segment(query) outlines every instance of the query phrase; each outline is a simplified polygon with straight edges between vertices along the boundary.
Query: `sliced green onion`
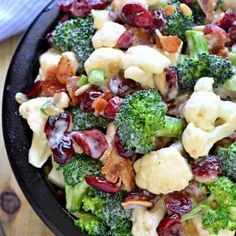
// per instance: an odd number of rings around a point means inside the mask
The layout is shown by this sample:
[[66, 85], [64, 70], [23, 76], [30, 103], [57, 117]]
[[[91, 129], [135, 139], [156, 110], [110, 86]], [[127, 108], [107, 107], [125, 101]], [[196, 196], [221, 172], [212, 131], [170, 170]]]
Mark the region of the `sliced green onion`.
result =
[[81, 87], [82, 86], [86, 84], [88, 84], [88, 77], [85, 75], [81, 75], [78, 81], [77, 82], [77, 86]]
[[229, 58], [233, 65], [236, 65], [236, 53], [232, 52], [229, 52]]
[[105, 78], [105, 76], [104, 71], [100, 70], [92, 70], [89, 75], [88, 78], [89, 83], [94, 85], [101, 86]]

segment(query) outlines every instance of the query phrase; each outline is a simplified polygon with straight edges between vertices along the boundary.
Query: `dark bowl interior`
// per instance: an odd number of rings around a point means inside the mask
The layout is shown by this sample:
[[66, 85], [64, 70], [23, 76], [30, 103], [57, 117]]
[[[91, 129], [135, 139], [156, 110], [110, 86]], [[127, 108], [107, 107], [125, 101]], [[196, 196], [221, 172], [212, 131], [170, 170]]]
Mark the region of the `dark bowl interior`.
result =
[[25, 120], [20, 117], [18, 110], [19, 106], [15, 101], [15, 94], [20, 91], [25, 91], [31, 87], [38, 73], [39, 65], [38, 61], [39, 55], [46, 51], [48, 47], [44, 39], [46, 34], [54, 28], [60, 16], [57, 5], [57, 1], [53, 1], [36, 19], [24, 36], [19, 45], [12, 60], [7, 76], [5, 84], [3, 99], [2, 119], [4, 139], [7, 152], [10, 163], [17, 180], [21, 188], [31, 205], [40, 217], [56, 235], [74, 236], [72, 235], [85, 236], [73, 223], [73, 219], [65, 209], [63, 204], [59, 201], [53, 188], [45, 179], [41, 170], [35, 168], [28, 163], [28, 152], [31, 142], [32, 134]]

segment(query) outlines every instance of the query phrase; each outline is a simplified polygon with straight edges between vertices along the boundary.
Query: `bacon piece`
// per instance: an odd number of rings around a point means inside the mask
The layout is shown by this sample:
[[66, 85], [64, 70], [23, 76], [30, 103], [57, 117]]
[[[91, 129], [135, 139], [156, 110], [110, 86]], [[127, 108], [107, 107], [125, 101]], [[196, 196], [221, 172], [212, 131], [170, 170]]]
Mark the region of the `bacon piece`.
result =
[[76, 73], [76, 68], [71, 61], [66, 55], [62, 55], [60, 60], [58, 64], [57, 71], [57, 75], [56, 73], [57, 78], [60, 83], [65, 85], [67, 83], [67, 79], [70, 77], [74, 76]]
[[170, 36], [172, 35], [167, 36], [163, 36], [158, 29], [157, 31], [156, 29], [156, 34], [157, 34], [156, 38], [157, 46], [161, 47], [164, 51], [166, 51], [170, 53], [173, 53], [177, 52], [181, 44], [181, 39], [178, 38], [178, 36]]
[[200, 4], [199, 5], [206, 16], [206, 19], [211, 22], [213, 21], [215, 13], [214, 10], [216, 6], [217, 2], [217, 0], [198, 0], [196, 1]]
[[107, 91], [94, 100], [92, 104], [92, 107], [95, 111], [95, 115], [100, 115], [105, 109], [108, 104], [108, 100], [112, 97], [111, 91], [109, 90], [107, 90]]
[[74, 96], [75, 92], [78, 88], [77, 82], [79, 78], [76, 76], [71, 76], [73, 77], [68, 77], [66, 81], [66, 88], [68, 92], [69, 96], [71, 100], [71, 105], [73, 105], [74, 106], [79, 104], [79, 100], [78, 96]]
[[146, 29], [138, 28], [136, 28], [133, 36], [133, 45], [131, 46], [144, 45], [150, 45], [152, 44], [151, 39], [152, 39], [152, 35], [150, 31]]
[[43, 81], [42, 88], [40, 95], [47, 96], [52, 96], [56, 93], [57, 93], [61, 92], [66, 91], [65, 86], [58, 81], [57, 76], [57, 65], [54, 65], [48, 69], [46, 73], [45, 80]]
[[134, 162], [129, 159], [124, 158], [119, 155], [116, 149], [116, 148], [113, 147], [108, 159], [106, 163], [102, 168], [101, 170], [102, 174], [104, 174], [106, 179], [110, 182], [115, 183], [119, 181], [120, 180], [122, 181], [126, 190], [127, 191], [131, 191], [135, 188], [134, 179], [134, 174], [132, 166]]
[[204, 30], [204, 33], [208, 42], [209, 47], [210, 45], [210, 49], [213, 53], [217, 53], [220, 49], [224, 49], [225, 48], [225, 44], [230, 41], [230, 40], [225, 30], [216, 25], [210, 24], [209, 24], [205, 26], [203, 32]]

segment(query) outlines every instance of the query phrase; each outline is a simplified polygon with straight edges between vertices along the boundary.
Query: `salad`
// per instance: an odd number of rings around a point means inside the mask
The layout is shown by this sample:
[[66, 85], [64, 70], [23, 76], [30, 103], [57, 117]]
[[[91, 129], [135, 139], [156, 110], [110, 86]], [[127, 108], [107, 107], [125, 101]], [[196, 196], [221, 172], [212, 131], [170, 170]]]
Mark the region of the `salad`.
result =
[[234, 235], [236, 227], [236, 50], [236, 1], [232, 0], [180, 0], [80, 0], [73, 0], [59, 3], [61, 18], [53, 31], [47, 34], [46, 39], [50, 48], [39, 57], [40, 66], [38, 75], [31, 89], [16, 94], [16, 101], [20, 104], [19, 113], [28, 123], [33, 133], [32, 143], [29, 152], [29, 163], [38, 168], [43, 168], [47, 179], [65, 193], [66, 210], [73, 215], [75, 225], [88, 235], [95, 236], [183, 236]]

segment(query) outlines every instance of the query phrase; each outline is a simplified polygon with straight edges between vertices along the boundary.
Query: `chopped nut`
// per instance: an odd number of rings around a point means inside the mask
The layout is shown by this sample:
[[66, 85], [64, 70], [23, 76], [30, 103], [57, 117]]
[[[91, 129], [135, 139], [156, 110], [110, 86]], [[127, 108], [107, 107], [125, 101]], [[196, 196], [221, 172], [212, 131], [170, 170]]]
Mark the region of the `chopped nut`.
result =
[[77, 96], [81, 95], [82, 94], [90, 88], [91, 88], [91, 84], [88, 84], [84, 85], [75, 91], [74, 95]]
[[135, 200], [129, 200], [131, 201], [123, 202], [122, 205], [124, 208], [125, 209], [133, 209], [137, 207], [141, 207], [140, 206], [148, 208], [153, 207], [153, 203], [149, 201]]
[[175, 7], [171, 5], [166, 5], [168, 6], [165, 6], [164, 10], [166, 15], [168, 16], [172, 16], [173, 15], [175, 11]]
[[179, 9], [180, 7], [180, 11], [184, 14], [182, 15], [188, 16], [192, 16], [192, 10], [188, 7], [189, 6], [183, 3], [181, 3]]

